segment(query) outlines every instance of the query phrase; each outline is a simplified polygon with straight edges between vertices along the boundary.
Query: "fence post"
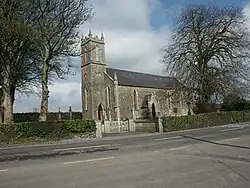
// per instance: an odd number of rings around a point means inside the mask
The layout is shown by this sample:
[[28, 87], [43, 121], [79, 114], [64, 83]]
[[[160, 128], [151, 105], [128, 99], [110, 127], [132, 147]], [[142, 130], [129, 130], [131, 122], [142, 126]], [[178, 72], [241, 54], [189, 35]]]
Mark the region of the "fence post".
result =
[[96, 122], [96, 138], [102, 138], [102, 126], [101, 122], [97, 121]]

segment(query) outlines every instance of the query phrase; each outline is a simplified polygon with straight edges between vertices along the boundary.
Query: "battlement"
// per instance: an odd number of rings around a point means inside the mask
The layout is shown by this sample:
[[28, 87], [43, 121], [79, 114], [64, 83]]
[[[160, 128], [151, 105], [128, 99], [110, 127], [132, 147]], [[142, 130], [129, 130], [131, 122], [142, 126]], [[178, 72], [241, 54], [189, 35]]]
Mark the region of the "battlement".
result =
[[96, 42], [99, 43], [104, 43], [104, 36], [103, 32], [102, 32], [100, 37], [97, 36], [99, 35], [93, 36], [91, 30], [92, 29], [89, 29], [89, 33], [88, 36], [83, 37], [82, 35], [81, 41], [81, 45], [83, 45], [89, 42], [90, 41]]

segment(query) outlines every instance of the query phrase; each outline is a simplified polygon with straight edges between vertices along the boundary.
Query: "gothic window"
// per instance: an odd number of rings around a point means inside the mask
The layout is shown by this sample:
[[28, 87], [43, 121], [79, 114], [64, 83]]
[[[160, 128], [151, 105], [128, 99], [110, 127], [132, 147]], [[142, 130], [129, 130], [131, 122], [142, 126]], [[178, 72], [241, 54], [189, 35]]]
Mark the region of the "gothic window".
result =
[[85, 65], [87, 62], [87, 55], [85, 51], [83, 53], [84, 61]]
[[107, 88], [107, 105], [108, 109], [110, 106], [111, 94], [111, 90], [109, 86]]
[[100, 61], [100, 50], [98, 46], [97, 46], [95, 50], [96, 52], [96, 61]]
[[134, 90], [133, 93], [133, 101], [134, 109], [137, 110], [138, 108], [138, 94], [136, 90]]
[[87, 112], [88, 109], [88, 90], [86, 87], [84, 93], [85, 109]]
[[168, 100], [168, 104], [170, 110], [171, 107], [171, 101], [169, 91], [167, 94]]
[[176, 108], [173, 108], [174, 113], [177, 114], [178, 112], [178, 108], [174, 107]]

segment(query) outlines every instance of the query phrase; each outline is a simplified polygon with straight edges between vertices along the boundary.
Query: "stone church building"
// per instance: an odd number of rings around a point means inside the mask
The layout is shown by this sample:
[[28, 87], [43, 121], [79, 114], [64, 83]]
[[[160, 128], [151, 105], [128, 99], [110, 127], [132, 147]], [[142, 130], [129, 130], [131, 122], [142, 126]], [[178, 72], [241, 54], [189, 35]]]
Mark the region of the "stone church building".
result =
[[177, 82], [174, 78], [143, 73], [117, 69], [107, 68], [107, 63], [105, 57], [105, 45], [103, 33], [101, 37], [91, 35], [91, 30], [87, 36], [81, 40], [82, 58], [82, 63], [81, 67], [82, 71], [82, 109], [84, 119], [105, 120], [141, 119], [144, 118], [154, 118], [158, 116], [174, 116], [187, 115], [188, 109], [186, 102], [183, 100], [181, 94], [174, 98], [171, 94], [174, 90]]

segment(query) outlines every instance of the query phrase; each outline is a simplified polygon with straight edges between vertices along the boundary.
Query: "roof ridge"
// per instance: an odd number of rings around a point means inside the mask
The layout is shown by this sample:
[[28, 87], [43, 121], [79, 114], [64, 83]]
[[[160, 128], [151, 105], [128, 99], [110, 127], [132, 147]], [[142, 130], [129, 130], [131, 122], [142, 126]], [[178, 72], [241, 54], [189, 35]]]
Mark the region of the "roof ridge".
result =
[[136, 72], [127, 70], [118, 69], [110, 68], [106, 68], [106, 72], [114, 79], [115, 71], [117, 74], [117, 76], [119, 85], [130, 86], [142, 87], [151, 88], [173, 88], [175, 87], [176, 79], [173, 77], [171, 77], [156, 75], [145, 73]]
[[166, 78], [175, 78], [173, 77], [160, 75], [147, 73], [134, 71], [127, 70], [115, 68], [108, 68], [106, 69], [111, 69], [125, 72], [129, 72], [134, 73], [147, 75], [156, 76]]

